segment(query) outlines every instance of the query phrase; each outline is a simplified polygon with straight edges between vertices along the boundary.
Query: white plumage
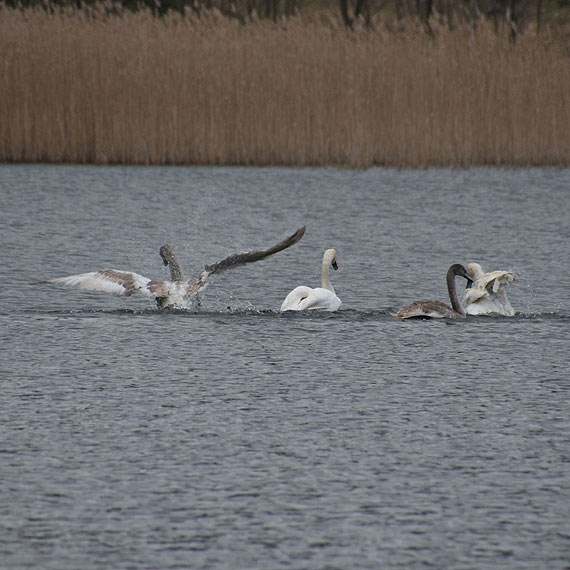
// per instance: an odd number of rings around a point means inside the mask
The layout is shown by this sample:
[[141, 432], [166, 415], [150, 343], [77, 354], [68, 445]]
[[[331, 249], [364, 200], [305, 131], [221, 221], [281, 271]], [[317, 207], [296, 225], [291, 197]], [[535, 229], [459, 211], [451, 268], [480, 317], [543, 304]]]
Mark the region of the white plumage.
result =
[[510, 303], [506, 293], [505, 286], [509, 283], [517, 280], [517, 276], [513, 272], [501, 270], [485, 273], [482, 268], [478, 263], [468, 263], [466, 267], [467, 272], [473, 281], [473, 285], [465, 291], [464, 298], [465, 309], [467, 314], [473, 315], [496, 314], [506, 316], [513, 316], [515, 312]]
[[46, 282], [71, 287], [77, 287], [85, 290], [106, 292], [124, 296], [129, 296], [136, 292], [141, 292], [149, 297], [153, 296], [147, 286], [151, 279], [135, 273], [112, 269], [100, 270], [102, 271], [91, 272], [64, 277], [51, 279]]
[[317, 288], [312, 288], [305, 286], [299, 286], [289, 293], [280, 307], [280, 311], [287, 311], [291, 310], [295, 311], [312, 310], [336, 311], [341, 306], [341, 302], [330, 282], [328, 275], [330, 266], [337, 270], [336, 249], [327, 249], [323, 255], [321, 277], [321, 287]]

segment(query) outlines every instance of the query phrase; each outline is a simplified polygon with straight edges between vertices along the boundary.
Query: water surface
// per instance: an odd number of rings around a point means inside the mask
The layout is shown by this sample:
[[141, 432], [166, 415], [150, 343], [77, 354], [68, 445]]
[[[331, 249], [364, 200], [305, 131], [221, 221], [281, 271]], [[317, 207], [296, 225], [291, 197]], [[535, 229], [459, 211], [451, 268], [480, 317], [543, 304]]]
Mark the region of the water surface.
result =
[[[570, 546], [569, 282], [567, 260], [570, 241], [570, 171], [551, 169], [511, 170], [490, 169], [405, 171], [383, 170], [36, 166], [0, 166], [1, 264], [5, 290], [0, 303], [2, 413], [0, 417], [0, 554], [3, 568], [82, 569], [158, 568], [249, 569], [443, 568], [568, 569]], [[157, 251], [164, 242], [173, 245], [188, 276], [197, 275], [204, 265], [235, 251], [270, 246], [306, 223], [308, 232], [300, 243], [270, 259], [214, 278], [197, 311], [157, 310], [149, 300], [32, 285], [32, 281], [110, 267], [131, 270], [153, 278], [167, 277]], [[517, 314], [514, 318], [473, 317], [460, 321], [396, 321], [390, 314], [414, 298], [446, 300], [445, 272], [450, 263], [477, 261], [486, 269], [514, 269], [521, 278], [508, 292]], [[276, 311], [285, 295], [297, 284], [318, 285], [322, 252], [331, 246], [338, 250], [339, 271], [330, 276], [343, 305], [336, 314], [280, 314]]]

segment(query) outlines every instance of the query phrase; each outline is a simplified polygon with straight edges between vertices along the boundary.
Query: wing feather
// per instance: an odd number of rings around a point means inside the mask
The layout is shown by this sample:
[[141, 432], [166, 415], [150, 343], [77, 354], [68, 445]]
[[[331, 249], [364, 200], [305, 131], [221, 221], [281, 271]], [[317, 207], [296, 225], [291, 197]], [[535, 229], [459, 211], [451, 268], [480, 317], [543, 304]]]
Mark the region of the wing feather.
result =
[[112, 269], [107, 269], [99, 271], [84, 273], [65, 277], [50, 279], [44, 282], [53, 284], [71, 287], [77, 287], [85, 290], [105, 292], [111, 293], [123, 296], [130, 296], [136, 293], [141, 293], [148, 297], [165, 296], [162, 294], [166, 289], [166, 283], [162, 282], [153, 281], [136, 273]]
[[290, 247], [298, 242], [303, 236], [307, 227], [305, 225], [290, 236], [269, 249], [235, 253], [210, 265], [205, 265], [205, 269], [200, 278], [204, 280], [209, 276], [226, 270], [227, 269], [266, 259], [285, 249]]
[[503, 285], [517, 280], [517, 275], [512, 272], [506, 271], [494, 271], [485, 274], [484, 276], [476, 280], [474, 284], [474, 288], [483, 289], [492, 289], [495, 293], [499, 291], [500, 287]]
[[477, 289], [472, 287], [465, 290], [464, 299], [464, 304], [470, 304], [478, 302], [489, 297], [489, 292], [485, 289]]

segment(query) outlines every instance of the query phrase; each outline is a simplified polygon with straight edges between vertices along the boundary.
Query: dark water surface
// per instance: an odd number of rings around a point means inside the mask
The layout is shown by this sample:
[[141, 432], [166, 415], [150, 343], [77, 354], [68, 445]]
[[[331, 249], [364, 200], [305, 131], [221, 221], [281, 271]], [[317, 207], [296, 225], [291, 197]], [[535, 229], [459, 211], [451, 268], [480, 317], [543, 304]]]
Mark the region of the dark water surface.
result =
[[[568, 256], [570, 241], [570, 171], [556, 169], [428, 171], [305, 169], [66, 167], [40, 166], [0, 166], [1, 272], [4, 289], [0, 302], [1, 371], [0, 460], [0, 567], [7, 569], [393, 569], [570, 569], [570, 291]], [[270, 246], [305, 223], [308, 229], [301, 243], [275, 257], [213, 279], [198, 311], [157, 310], [147, 298], [129, 298], [28, 284], [36, 280], [112, 267], [162, 279], [166, 274], [157, 250], [165, 242], [174, 246], [188, 276], [233, 251]], [[487, 270], [514, 269], [521, 277], [508, 292], [517, 314], [514, 318], [471, 317], [462, 321], [396, 321], [389, 314], [416, 297], [446, 300], [444, 273], [451, 263], [477, 261]], [[336, 314], [278, 314], [281, 299], [297, 284], [318, 285], [322, 252], [335, 246], [340, 268], [331, 278], [344, 304]]]

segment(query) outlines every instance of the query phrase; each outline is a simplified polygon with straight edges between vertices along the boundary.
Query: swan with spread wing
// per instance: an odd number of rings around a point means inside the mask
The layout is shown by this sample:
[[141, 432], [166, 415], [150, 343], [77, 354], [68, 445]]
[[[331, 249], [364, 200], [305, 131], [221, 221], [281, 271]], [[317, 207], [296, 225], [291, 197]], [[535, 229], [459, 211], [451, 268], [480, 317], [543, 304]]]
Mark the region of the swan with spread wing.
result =
[[209, 277], [222, 272], [245, 264], [263, 260], [297, 243], [303, 236], [305, 232], [305, 225], [293, 234], [269, 249], [235, 253], [210, 265], [206, 265], [204, 271], [197, 277], [186, 280], [172, 247], [166, 244], [160, 248], [160, 255], [165, 266], [170, 268], [170, 280], [152, 280], [133, 272], [113, 269], [105, 269], [97, 271], [46, 280], [39, 283], [46, 283], [80, 288], [85, 290], [107, 292], [127, 297], [136, 294], [141, 294], [155, 299], [159, 308], [174, 307], [186, 308], [192, 305], [198, 294], [207, 287]]
[[515, 312], [510, 303], [506, 293], [505, 286], [509, 283], [517, 280], [517, 276], [514, 272], [500, 270], [487, 273], [484, 272], [480, 264], [476, 263], [467, 263], [466, 270], [470, 278], [473, 282], [472, 286], [467, 288], [464, 295], [465, 312], [470, 315], [496, 314], [506, 316], [513, 316]]

